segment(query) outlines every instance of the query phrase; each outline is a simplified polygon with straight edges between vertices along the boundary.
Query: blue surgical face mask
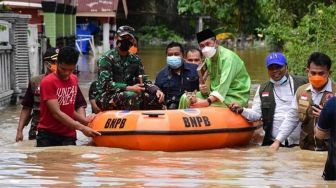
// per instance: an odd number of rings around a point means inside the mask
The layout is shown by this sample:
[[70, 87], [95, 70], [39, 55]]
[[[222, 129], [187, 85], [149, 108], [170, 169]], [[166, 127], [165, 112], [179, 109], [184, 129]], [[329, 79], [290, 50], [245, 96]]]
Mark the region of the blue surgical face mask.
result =
[[271, 82], [275, 85], [281, 85], [285, 83], [288, 79], [286, 75], [284, 75], [280, 80], [276, 81], [271, 78], [270, 77], [270, 82]]
[[182, 65], [182, 58], [179, 56], [167, 56], [167, 65], [172, 69], [177, 69], [181, 67]]

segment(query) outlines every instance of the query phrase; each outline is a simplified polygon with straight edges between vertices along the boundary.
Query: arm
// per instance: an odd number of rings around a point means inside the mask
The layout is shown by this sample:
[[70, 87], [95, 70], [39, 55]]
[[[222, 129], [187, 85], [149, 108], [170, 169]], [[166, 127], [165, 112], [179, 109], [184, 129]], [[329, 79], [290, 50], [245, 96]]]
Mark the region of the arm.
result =
[[86, 116], [86, 111], [85, 107], [82, 106], [80, 107], [78, 109], [77, 108], [75, 112], [77, 112], [75, 113], [82, 117], [85, 118]]
[[321, 130], [318, 126], [316, 127], [315, 128], [315, 136], [320, 139], [326, 139], [330, 138], [330, 132], [325, 130]]
[[85, 117], [85, 110], [87, 106], [87, 104], [82, 92], [79, 86], [77, 84], [77, 89], [78, 87], [75, 100], [75, 110], [81, 114], [83, 114]]
[[95, 99], [97, 94], [96, 87], [96, 81], [95, 81], [93, 82], [92, 82], [90, 86], [88, 95], [89, 97], [89, 101], [91, 105], [93, 113], [97, 114], [98, 113], [102, 110], [97, 106], [96, 99]]
[[252, 105], [252, 109], [247, 108], [243, 108], [243, 110], [242, 114], [247, 120], [251, 121], [255, 121], [260, 120], [262, 115], [261, 108], [261, 102], [259, 92], [260, 86], [259, 86], [254, 97]]
[[290, 108], [287, 114], [285, 119], [282, 123], [279, 129], [279, 132], [274, 142], [270, 147], [269, 149], [273, 152], [278, 150], [280, 146], [280, 145], [294, 130], [299, 124], [298, 105], [295, 97], [293, 100]]
[[[214, 97], [212, 97], [212, 102], [221, 101], [219, 102], [224, 102], [224, 100], [228, 92], [232, 82], [235, 78], [237, 73], [239, 63], [234, 61], [237, 59], [230, 57], [225, 59], [225, 63], [223, 59], [218, 59], [222, 62], [218, 62], [217, 69], [221, 66], [222, 66], [220, 74], [220, 78], [218, 81], [219, 83], [215, 86], [211, 83], [212, 89], [211, 87], [212, 91], [209, 95]], [[213, 68], [211, 67], [210, 72]]]
[[322, 110], [320, 114], [320, 115], [317, 126], [315, 128], [315, 136], [320, 139], [328, 139], [330, 136], [330, 130], [333, 125], [334, 124], [335, 124], [334, 120], [335, 116], [332, 112], [334, 111], [336, 101], [335, 98], [332, 98], [331, 100], [330, 98]]
[[29, 122], [31, 118], [31, 113], [33, 108], [34, 102], [34, 95], [32, 91], [32, 81], [30, 81], [24, 97], [21, 104], [23, 105], [21, 112], [18, 126], [16, 136], [16, 142], [24, 140], [23, 139], [23, 132], [24, 126], [26, 126]]
[[95, 99], [91, 99], [90, 102], [90, 103], [92, 107], [93, 113], [97, 114], [98, 113], [102, 110], [97, 106]]
[[[61, 122], [68, 127], [83, 132], [84, 135], [91, 137], [93, 137], [97, 135], [99, 135], [101, 134], [84, 125], [77, 121], [76, 121], [60, 110], [60, 107], [57, 99], [49, 99], [51, 100], [47, 100], [46, 103], [48, 109], [51, 113], [53, 117], [54, 118], [58, 121]], [[75, 118], [76, 116], [76, 111], [75, 113]]]
[[16, 137], [16, 142], [24, 140], [23, 139], [23, 132], [24, 126], [26, 126], [29, 122], [31, 118], [31, 115], [30, 117], [32, 110], [32, 108], [24, 106], [23, 105], [20, 116], [19, 123], [17, 130]]
[[163, 87], [162, 79], [162, 75], [160, 74], [163, 74], [164, 69], [160, 71], [157, 75], [155, 81], [155, 85], [160, 88], [161, 91]]

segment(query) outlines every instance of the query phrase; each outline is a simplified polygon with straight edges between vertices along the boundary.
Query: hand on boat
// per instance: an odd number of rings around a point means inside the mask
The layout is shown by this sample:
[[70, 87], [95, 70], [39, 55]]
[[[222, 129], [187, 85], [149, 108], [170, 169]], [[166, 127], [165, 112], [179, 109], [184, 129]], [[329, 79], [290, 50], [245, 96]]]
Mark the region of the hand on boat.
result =
[[156, 95], [160, 104], [161, 103], [164, 101], [164, 93], [162, 91], [158, 90], [157, 89]]
[[90, 137], [100, 136], [102, 134], [98, 132], [90, 128], [90, 127], [85, 126], [80, 130], [85, 136]]
[[132, 91], [138, 93], [145, 91], [144, 84], [136, 84], [132, 86], [127, 86], [126, 89], [128, 91]]
[[209, 101], [208, 103], [207, 99], [197, 99], [197, 102], [190, 105], [190, 108], [197, 108], [208, 107], [209, 105]]
[[229, 109], [235, 113], [240, 114], [243, 112], [243, 107], [240, 106], [236, 103], [232, 103], [231, 105], [230, 103]]
[[271, 153], [278, 151], [278, 150], [280, 146], [280, 142], [281, 141], [275, 140], [272, 145], [270, 145], [268, 150], [270, 151], [268, 152], [273, 152]]

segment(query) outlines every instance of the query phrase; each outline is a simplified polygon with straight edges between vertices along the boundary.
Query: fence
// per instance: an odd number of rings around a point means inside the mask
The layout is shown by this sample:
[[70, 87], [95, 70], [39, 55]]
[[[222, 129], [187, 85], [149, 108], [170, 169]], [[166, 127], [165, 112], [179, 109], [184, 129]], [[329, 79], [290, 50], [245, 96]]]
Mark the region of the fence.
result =
[[4, 106], [10, 102], [11, 97], [13, 93], [13, 91], [11, 88], [11, 83], [10, 79], [11, 71], [11, 64], [10, 66], [12, 48], [9, 46], [7, 47], [1, 47], [0, 50], [0, 107], [3, 106]]
[[19, 98], [24, 92], [27, 89], [29, 78], [28, 43], [27, 45], [28, 39], [28, 22], [30, 18], [30, 15], [25, 15], [13, 13], [0, 13], [0, 107], [3, 107], [7, 105], [11, 102], [13, 103], [17, 103]]

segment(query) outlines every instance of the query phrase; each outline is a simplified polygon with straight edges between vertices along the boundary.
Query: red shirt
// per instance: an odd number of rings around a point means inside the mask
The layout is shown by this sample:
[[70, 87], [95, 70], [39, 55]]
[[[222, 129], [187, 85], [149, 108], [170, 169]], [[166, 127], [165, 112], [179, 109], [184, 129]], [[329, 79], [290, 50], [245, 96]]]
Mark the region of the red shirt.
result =
[[[33, 108], [34, 102], [34, 92], [40, 95], [40, 87], [36, 88], [39, 90], [35, 91], [32, 91], [32, 81], [30, 80], [28, 87], [24, 96], [21, 102], [21, 105], [26, 107]], [[83, 95], [80, 88], [78, 86], [78, 89], [75, 102], [75, 108], [76, 110], [81, 107], [87, 107], [87, 104]]]
[[47, 101], [53, 99], [57, 99], [60, 107], [60, 110], [72, 118], [73, 118], [75, 109], [75, 100], [77, 92], [77, 87], [78, 81], [77, 77], [73, 74], [71, 74], [69, 79], [65, 81], [59, 79], [55, 73], [47, 75], [41, 82], [40, 87], [41, 96], [40, 94], [41, 99], [40, 104], [40, 117], [41, 115], [40, 121], [37, 127], [39, 129], [44, 129], [49, 132], [52, 133], [63, 136], [72, 137], [76, 138], [76, 133], [75, 129], [71, 129], [62, 123], [54, 119], [46, 104]]

